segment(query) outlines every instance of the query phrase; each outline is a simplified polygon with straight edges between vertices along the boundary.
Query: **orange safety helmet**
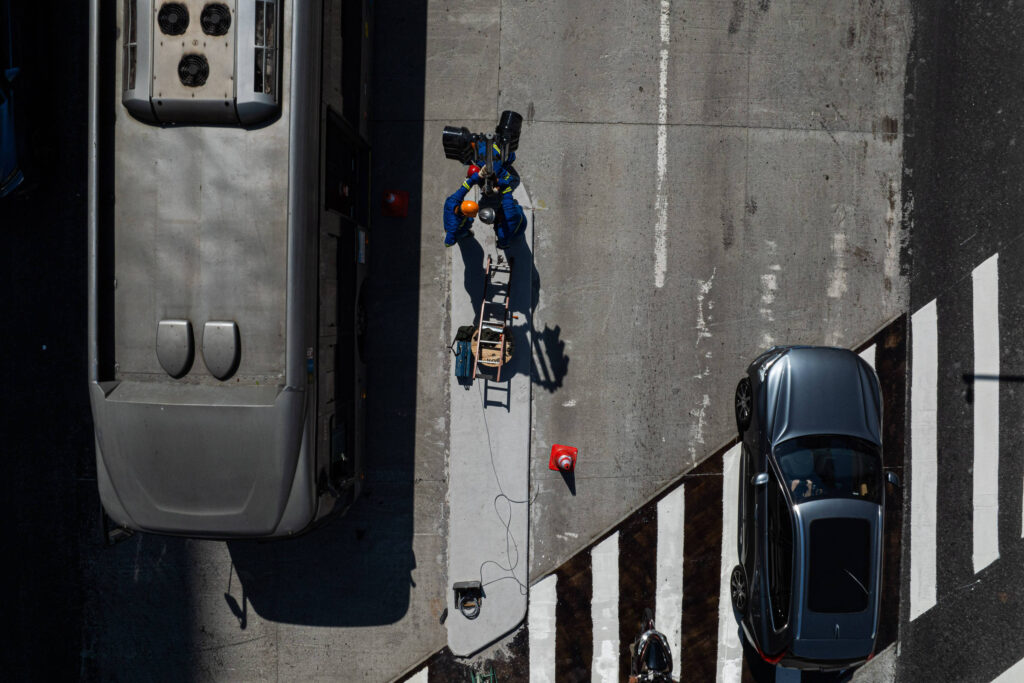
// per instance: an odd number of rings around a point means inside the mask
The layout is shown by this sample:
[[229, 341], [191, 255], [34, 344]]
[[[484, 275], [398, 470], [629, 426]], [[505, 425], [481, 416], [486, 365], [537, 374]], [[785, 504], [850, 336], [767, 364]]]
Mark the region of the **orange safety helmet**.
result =
[[470, 217], [476, 217], [479, 210], [479, 206], [477, 202], [470, 200], [463, 200], [460, 206], [459, 210], [462, 215]]

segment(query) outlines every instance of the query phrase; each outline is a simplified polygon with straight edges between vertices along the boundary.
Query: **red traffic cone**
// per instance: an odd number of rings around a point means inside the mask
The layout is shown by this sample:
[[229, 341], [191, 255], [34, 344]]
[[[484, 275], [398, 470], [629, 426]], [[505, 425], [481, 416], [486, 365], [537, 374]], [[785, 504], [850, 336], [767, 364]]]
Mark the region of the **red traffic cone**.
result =
[[552, 446], [549, 462], [549, 469], [566, 473], [574, 471], [578, 452], [577, 448], [570, 446], [556, 444]]

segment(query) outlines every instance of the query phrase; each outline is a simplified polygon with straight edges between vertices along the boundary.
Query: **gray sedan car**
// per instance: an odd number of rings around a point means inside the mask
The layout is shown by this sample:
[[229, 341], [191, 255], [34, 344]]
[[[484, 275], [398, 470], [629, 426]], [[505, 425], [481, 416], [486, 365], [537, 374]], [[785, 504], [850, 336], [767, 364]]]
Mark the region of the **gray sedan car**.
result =
[[739, 488], [738, 563], [729, 579], [732, 602], [746, 639], [768, 663], [804, 669], [839, 670], [857, 665], [872, 657], [878, 625], [885, 489], [881, 455], [881, 399], [878, 378], [870, 366], [853, 352], [836, 348], [794, 346], [774, 347], [754, 360], [735, 392], [735, 413], [742, 446]]

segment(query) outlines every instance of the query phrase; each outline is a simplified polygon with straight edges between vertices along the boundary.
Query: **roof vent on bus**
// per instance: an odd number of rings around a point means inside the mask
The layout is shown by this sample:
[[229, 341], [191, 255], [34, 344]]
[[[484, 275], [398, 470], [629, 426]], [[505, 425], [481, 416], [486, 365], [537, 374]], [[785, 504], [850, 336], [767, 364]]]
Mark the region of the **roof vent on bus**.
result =
[[125, 5], [119, 32], [124, 65], [121, 75], [122, 103], [136, 120], [158, 125], [196, 124], [256, 126], [270, 122], [281, 114], [282, 0], [120, 0]]
[[238, 325], [233, 321], [209, 321], [205, 323], [202, 345], [203, 356], [206, 367], [214, 377], [223, 381], [232, 376], [239, 366], [241, 346]]
[[205, 6], [201, 15], [200, 22], [204, 33], [211, 36], [221, 36], [226, 35], [230, 28], [231, 24], [231, 13], [228, 7], [221, 3], [212, 3]]
[[175, 36], [184, 34], [188, 27], [189, 23], [189, 15], [188, 10], [182, 3], [164, 3], [159, 10], [157, 19], [161, 30], [164, 34]]
[[188, 319], [170, 319], [159, 321], [158, 325], [156, 346], [157, 356], [161, 366], [169, 376], [176, 379], [186, 375], [193, 363], [194, 353], [194, 341], [191, 323]]
[[182, 57], [178, 65], [178, 75], [183, 85], [190, 87], [198, 87], [202, 86], [206, 83], [209, 76], [209, 65], [205, 56], [197, 54], [187, 54]]

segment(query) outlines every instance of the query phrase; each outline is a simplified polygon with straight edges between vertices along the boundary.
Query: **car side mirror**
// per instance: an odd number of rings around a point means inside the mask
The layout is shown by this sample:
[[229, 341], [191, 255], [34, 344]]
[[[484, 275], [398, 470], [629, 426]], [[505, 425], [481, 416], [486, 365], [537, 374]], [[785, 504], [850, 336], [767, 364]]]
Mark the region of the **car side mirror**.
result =
[[890, 471], [886, 471], [886, 480], [895, 487], [899, 488], [901, 485], [899, 477], [894, 473]]
[[753, 485], [757, 486], [761, 486], [767, 484], [769, 480], [769, 475], [765, 471], [754, 476], [751, 481]]

